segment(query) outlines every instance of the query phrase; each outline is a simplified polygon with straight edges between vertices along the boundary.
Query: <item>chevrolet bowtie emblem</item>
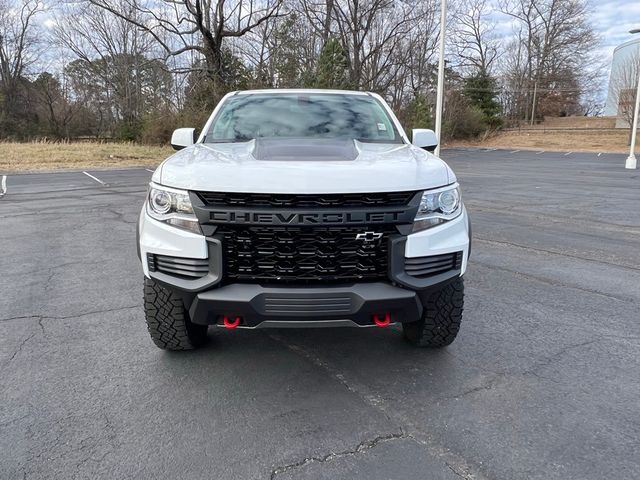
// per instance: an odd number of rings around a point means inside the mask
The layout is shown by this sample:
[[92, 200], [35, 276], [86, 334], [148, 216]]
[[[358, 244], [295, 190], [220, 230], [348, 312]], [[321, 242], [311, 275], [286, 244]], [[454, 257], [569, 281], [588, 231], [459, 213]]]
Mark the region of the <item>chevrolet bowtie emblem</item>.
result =
[[367, 232], [360, 233], [356, 235], [356, 240], [361, 240], [366, 243], [371, 243], [376, 241], [380, 239], [383, 235], [383, 233], [374, 232], [370, 231], [365, 231]]

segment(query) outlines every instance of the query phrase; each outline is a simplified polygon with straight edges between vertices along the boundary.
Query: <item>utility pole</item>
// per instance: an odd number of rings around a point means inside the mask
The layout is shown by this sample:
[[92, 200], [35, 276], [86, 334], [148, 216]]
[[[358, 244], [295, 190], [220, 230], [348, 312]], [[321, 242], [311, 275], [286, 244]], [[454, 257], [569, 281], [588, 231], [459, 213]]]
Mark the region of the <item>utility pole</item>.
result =
[[532, 110], [531, 114], [530, 125], [533, 126], [534, 124], [535, 118], [536, 102], [538, 83], [538, 82], [537, 78], [534, 84], [534, 90], [533, 95]]
[[[634, 115], [632, 125], [630, 153], [629, 157], [626, 159], [625, 166], [626, 169], [637, 169], [637, 160], [635, 155], [636, 137], [637, 137], [638, 121], [640, 106], [640, 68], [639, 66], [637, 85], [636, 99], [635, 104]], [[638, 29], [632, 29], [629, 33], [633, 34], [640, 33], [640, 28]]]
[[435, 131], [438, 143], [434, 152], [436, 156], [440, 155], [442, 132], [442, 117], [443, 105], [444, 83], [444, 72], [445, 64], [444, 60], [445, 50], [446, 13], [446, 0], [441, 0], [440, 36], [439, 43], [440, 54], [438, 68], [438, 78], [437, 93], [436, 108]]

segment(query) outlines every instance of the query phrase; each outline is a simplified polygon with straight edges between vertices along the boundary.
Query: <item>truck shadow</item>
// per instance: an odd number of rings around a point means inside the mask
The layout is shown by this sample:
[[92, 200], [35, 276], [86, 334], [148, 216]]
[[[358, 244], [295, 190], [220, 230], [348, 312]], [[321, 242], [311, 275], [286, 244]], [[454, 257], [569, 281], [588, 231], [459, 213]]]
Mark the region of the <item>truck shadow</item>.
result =
[[220, 370], [237, 371], [237, 383], [252, 382], [253, 374], [247, 375], [248, 370], [258, 371], [270, 378], [291, 379], [292, 373], [303, 364], [315, 371], [332, 376], [344, 374], [355, 374], [362, 381], [373, 385], [396, 381], [401, 375], [403, 382], [426, 378], [446, 376], [459, 371], [465, 364], [449, 350], [456, 349], [455, 345], [442, 349], [417, 348], [405, 341], [400, 325], [384, 328], [273, 329], [260, 331], [237, 330], [233, 331], [210, 329], [208, 344], [199, 350], [188, 352], [171, 352], [161, 357], [164, 368], [186, 374], [203, 376], [203, 381], [214, 377]]

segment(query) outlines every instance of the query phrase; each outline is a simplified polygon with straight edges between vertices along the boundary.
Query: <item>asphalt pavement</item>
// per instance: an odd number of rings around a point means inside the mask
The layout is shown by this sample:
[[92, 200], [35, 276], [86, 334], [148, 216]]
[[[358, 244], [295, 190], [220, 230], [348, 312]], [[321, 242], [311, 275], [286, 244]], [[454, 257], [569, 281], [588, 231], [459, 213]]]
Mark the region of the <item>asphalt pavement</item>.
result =
[[136, 256], [135, 223], [151, 173], [145, 169], [7, 175], [5, 195], [0, 200], [0, 479], [430, 479], [563, 479], [640, 479], [640, 173], [624, 169], [624, 155], [461, 149], [442, 154], [457, 173], [473, 226], [473, 249], [467, 275], [465, 312], [461, 334], [451, 347], [436, 351], [414, 349], [403, 341], [398, 328], [247, 331], [210, 331], [210, 345], [195, 352], [173, 353], [156, 349], [147, 334], [142, 309], [142, 272]]

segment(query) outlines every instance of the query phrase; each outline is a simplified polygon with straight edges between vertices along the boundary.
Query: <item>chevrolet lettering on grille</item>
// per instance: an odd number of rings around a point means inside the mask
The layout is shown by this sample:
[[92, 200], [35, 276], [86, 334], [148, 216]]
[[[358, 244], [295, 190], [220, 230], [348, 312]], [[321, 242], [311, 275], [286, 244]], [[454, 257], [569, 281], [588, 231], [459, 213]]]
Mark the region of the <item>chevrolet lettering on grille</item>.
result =
[[374, 224], [394, 224], [411, 222], [414, 214], [411, 210], [380, 211], [382, 212], [362, 211], [338, 212], [264, 212], [231, 210], [219, 211], [209, 211], [209, 219], [211, 223], [224, 224], [283, 225], [341, 225]]

